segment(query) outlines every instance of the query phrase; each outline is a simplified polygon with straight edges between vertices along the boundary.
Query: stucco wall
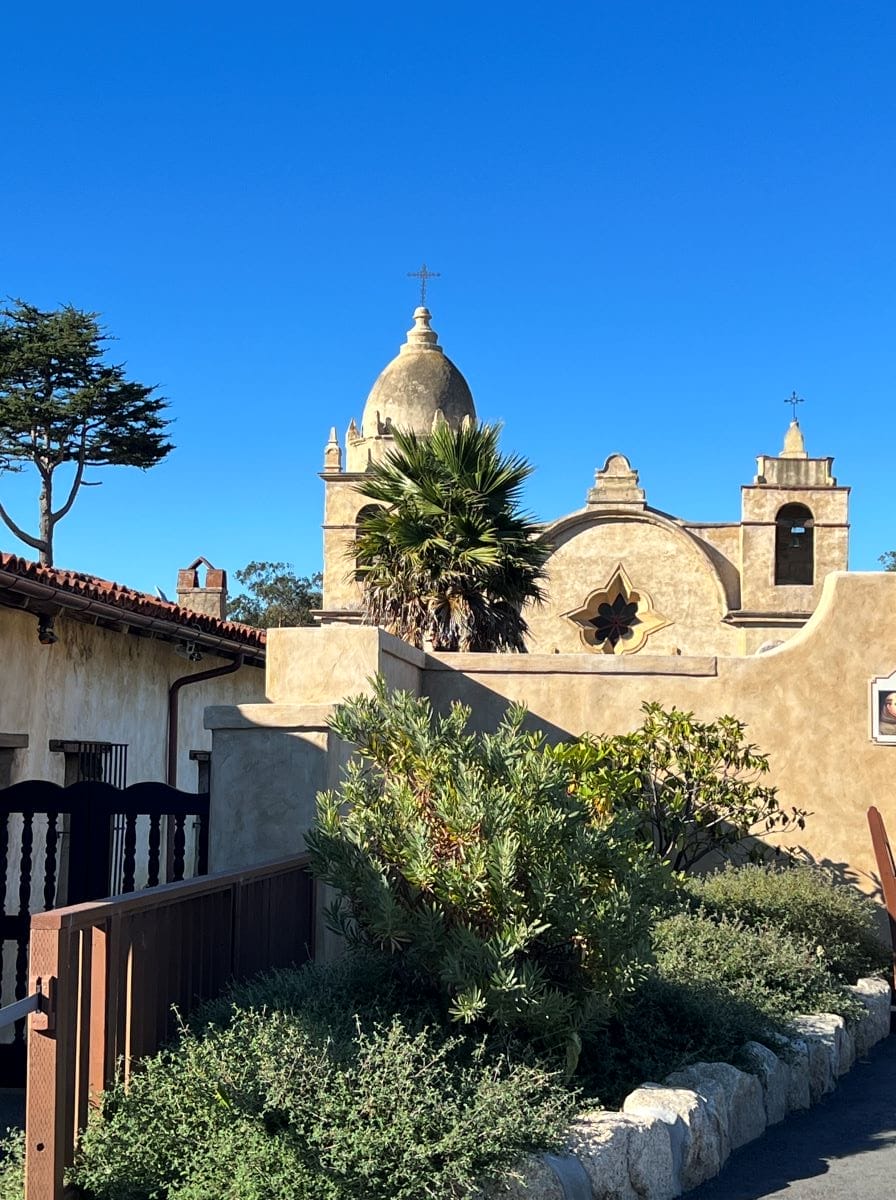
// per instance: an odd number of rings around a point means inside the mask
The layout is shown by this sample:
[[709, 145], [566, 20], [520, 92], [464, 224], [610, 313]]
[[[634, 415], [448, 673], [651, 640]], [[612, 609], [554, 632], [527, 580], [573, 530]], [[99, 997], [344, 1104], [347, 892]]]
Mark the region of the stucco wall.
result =
[[379, 630], [349, 625], [273, 632], [268, 650], [268, 704], [210, 709], [206, 721], [214, 729], [212, 811], [213, 866], [240, 865], [296, 850], [313, 812], [315, 790], [335, 784], [346, 752], [325, 729], [330, 706], [367, 688], [375, 671], [383, 671], [391, 683], [429, 696], [438, 709], [458, 699], [471, 707], [476, 728], [493, 728], [512, 699], [528, 705], [532, 722], [556, 739], [584, 732], [617, 732], [637, 728], [645, 700], [692, 710], [706, 720], [729, 712], [748, 724], [748, 737], [768, 753], [782, 803], [812, 810], [805, 832], [785, 840], [800, 843], [817, 859], [835, 864], [871, 891], [875, 866], [865, 816], [868, 805], [877, 804], [892, 832], [896, 830], [896, 747], [870, 741], [869, 696], [870, 680], [896, 670], [896, 573], [841, 573], [828, 577], [820, 606], [807, 625], [777, 650], [750, 658], [707, 655], [485, 654], [424, 655]]
[[828, 577], [820, 605], [806, 626], [778, 649], [753, 657], [663, 658], [643, 655], [614, 659], [587, 655], [553, 656], [452, 655], [429, 656], [423, 678], [424, 691], [442, 708], [455, 698], [471, 705], [477, 727], [491, 728], [511, 699], [525, 703], [538, 723], [553, 735], [626, 731], [639, 725], [641, 703], [651, 700], [692, 710], [705, 720], [729, 712], [748, 724], [748, 737], [770, 755], [771, 782], [779, 788], [782, 803], [813, 810], [804, 832], [795, 837], [816, 858], [848, 866], [867, 887], [875, 870], [865, 814], [869, 804], [878, 805], [891, 832], [896, 832], [896, 746], [875, 744], [870, 738], [869, 687], [872, 679], [896, 669], [896, 573], [839, 573]]
[[673, 654], [738, 653], [741, 649], [737, 631], [721, 622], [728, 606], [724, 585], [706, 547], [674, 521], [648, 510], [637, 514], [584, 512], [557, 524], [546, 533], [555, 548], [547, 563], [546, 603], [529, 607], [525, 613], [530, 629], [529, 649], [536, 653], [574, 653], [584, 651], [579, 626], [564, 615], [583, 606], [591, 594], [605, 586], [618, 565], [622, 563], [635, 589], [649, 593], [653, 609], [669, 623], [651, 635], [639, 654]]
[[[166, 779], [168, 688], [176, 678], [223, 665], [228, 661], [206, 653], [200, 663], [192, 664], [177, 656], [171, 643], [101, 628], [60, 615], [56, 620], [57, 644], [46, 646], [37, 641], [35, 615], [4, 608], [0, 610], [0, 662], [3, 671], [0, 692], [0, 733], [29, 735], [29, 748], [14, 751], [10, 782], [36, 777], [62, 783], [64, 778], [64, 755], [49, 751], [49, 740], [105, 741], [128, 744], [128, 783]], [[178, 785], [188, 791], [197, 790], [197, 765], [188, 758], [191, 750], [211, 750], [211, 738], [203, 724], [204, 709], [210, 704], [263, 698], [264, 671], [246, 665], [233, 674], [180, 690]]]
[[323, 627], [268, 630], [266, 703], [211, 706], [204, 720], [213, 737], [209, 860], [212, 871], [236, 868], [299, 851], [314, 815], [317, 791], [337, 785], [347, 749], [326, 725], [332, 707], [347, 696], [368, 691], [376, 674], [383, 674], [390, 686], [420, 693], [425, 655], [378, 628], [336, 625]]

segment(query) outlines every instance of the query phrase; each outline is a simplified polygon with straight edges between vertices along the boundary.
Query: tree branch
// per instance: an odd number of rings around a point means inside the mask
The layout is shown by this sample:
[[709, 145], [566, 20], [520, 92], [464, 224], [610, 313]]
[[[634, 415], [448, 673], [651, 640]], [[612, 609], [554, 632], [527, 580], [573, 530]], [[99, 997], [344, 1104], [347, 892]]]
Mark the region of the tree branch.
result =
[[78, 459], [78, 464], [73, 482], [67, 499], [61, 508], [50, 514], [50, 522], [52, 527], [66, 515], [73, 505], [77, 492], [81, 485], [85, 466], [86, 448], [86, 430], [82, 430], [81, 443]]
[[29, 534], [19, 527], [6, 511], [1, 502], [0, 505], [0, 517], [17, 538], [38, 551], [42, 551], [46, 549], [45, 543]]

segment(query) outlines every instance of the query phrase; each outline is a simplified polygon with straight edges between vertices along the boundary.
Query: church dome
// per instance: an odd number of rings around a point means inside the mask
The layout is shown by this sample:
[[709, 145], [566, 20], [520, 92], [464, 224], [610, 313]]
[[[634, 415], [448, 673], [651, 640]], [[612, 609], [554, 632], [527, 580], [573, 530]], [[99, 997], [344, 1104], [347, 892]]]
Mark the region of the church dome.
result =
[[374, 438], [395, 429], [409, 430], [421, 435], [430, 434], [439, 412], [452, 428], [459, 428], [466, 417], [476, 418], [472, 393], [463, 375], [444, 353], [430, 324], [431, 314], [426, 307], [418, 307], [414, 313], [414, 324], [398, 354], [381, 372], [369, 394], [362, 417], [361, 438]]

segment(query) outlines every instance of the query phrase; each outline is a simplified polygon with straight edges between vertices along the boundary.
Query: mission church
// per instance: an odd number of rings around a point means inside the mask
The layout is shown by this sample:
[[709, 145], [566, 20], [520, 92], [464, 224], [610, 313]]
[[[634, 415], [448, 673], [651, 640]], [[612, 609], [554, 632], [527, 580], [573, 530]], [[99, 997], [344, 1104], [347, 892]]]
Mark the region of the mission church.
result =
[[[544, 604], [531, 606], [525, 614], [530, 630], [527, 649], [535, 653], [749, 656], [781, 644], [805, 624], [819, 603], [825, 575], [848, 568], [848, 487], [837, 486], [830, 457], [810, 458], [795, 411], [779, 455], [759, 455], [754, 480], [742, 486], [740, 522], [686, 522], [648, 504], [636, 470], [622, 453], [611, 453], [585, 493], [585, 506], [544, 526], [540, 534], [550, 546]], [[424, 436], [443, 420], [454, 429], [477, 418], [473, 397], [465, 377], [440, 346], [428, 308], [419, 306], [400, 352], [382, 369], [364, 405], [360, 426], [352, 418], [342, 445], [333, 427], [324, 451], [324, 552], [322, 625], [361, 621], [361, 592], [350, 568], [351, 548], [366, 501], [356, 489], [365, 472], [394, 446], [393, 430], [402, 428]]]

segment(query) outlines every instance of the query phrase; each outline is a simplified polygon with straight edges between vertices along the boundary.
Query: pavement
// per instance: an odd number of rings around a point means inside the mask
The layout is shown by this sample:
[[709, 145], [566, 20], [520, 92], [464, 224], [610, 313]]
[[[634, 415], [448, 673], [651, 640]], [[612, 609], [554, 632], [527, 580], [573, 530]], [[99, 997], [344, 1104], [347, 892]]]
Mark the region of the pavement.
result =
[[861, 1061], [839, 1082], [837, 1089], [813, 1108], [791, 1116], [771, 1127], [764, 1136], [732, 1154], [720, 1176], [685, 1194], [688, 1200], [892, 1200], [896, 1197], [896, 1036], [891, 1036], [872, 1049], [867, 1060]]

